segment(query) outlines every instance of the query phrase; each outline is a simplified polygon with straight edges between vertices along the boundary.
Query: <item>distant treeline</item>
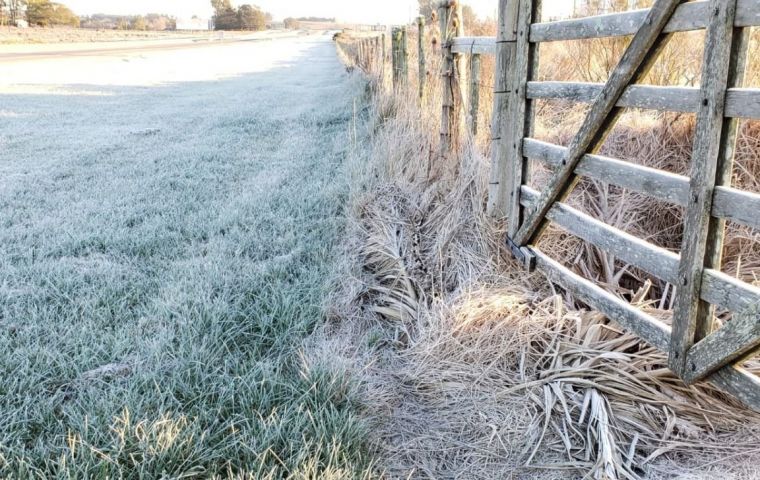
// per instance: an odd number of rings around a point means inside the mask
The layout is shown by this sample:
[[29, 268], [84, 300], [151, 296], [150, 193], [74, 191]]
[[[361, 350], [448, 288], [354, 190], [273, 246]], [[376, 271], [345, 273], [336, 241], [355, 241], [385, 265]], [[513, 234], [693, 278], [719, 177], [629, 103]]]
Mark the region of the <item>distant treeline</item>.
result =
[[152, 14], [133, 16], [126, 16], [102, 14], [96, 14], [94, 15], [81, 17], [81, 28], [102, 29], [155, 31], [176, 30], [176, 19], [168, 15], [160, 14]]
[[64, 25], [77, 27], [80, 23], [79, 18], [68, 8], [64, 5], [46, 0], [0, 0], [0, 25], [19, 25], [25, 22], [30, 25], [41, 26], [49, 26]]
[[28, 25], [45, 27], [58, 26], [67, 26], [97, 29], [146, 30], [160, 31], [176, 29], [176, 19], [170, 16], [161, 14], [153, 14], [134, 16], [127, 16], [98, 14], [89, 16], [79, 17], [63, 4], [44, 0], [0, 0], [0, 25], [8, 25], [21, 26], [25, 21]]
[[234, 9], [230, 0], [210, 0], [215, 13], [214, 18], [215, 29], [220, 30], [266, 30], [268, 23], [272, 22], [272, 16], [269, 12], [264, 12], [260, 7], [246, 4]]

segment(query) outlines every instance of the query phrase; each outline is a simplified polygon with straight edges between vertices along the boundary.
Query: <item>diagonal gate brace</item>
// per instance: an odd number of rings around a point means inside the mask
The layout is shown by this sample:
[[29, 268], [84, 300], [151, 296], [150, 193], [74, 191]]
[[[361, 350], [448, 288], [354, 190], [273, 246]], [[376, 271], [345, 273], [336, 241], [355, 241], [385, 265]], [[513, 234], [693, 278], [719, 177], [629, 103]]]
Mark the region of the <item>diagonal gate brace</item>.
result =
[[688, 351], [687, 366], [684, 376], [684, 381], [688, 384], [701, 380], [715, 371], [750, 354], [760, 347], [760, 304], [752, 304], [729, 323], [695, 345]]
[[682, 0], [657, 0], [611, 75], [603, 90], [594, 103], [581, 128], [568, 149], [568, 154], [527, 218], [512, 240], [517, 246], [527, 246], [546, 225], [546, 215], [555, 202], [563, 200], [574, 187], [577, 180], [574, 172], [583, 156], [591, 150], [596, 150], [601, 145], [620, 112], [616, 105], [628, 86], [645, 75], [656, 59], [658, 51], [666, 42], [670, 35], [663, 35], [663, 30]]

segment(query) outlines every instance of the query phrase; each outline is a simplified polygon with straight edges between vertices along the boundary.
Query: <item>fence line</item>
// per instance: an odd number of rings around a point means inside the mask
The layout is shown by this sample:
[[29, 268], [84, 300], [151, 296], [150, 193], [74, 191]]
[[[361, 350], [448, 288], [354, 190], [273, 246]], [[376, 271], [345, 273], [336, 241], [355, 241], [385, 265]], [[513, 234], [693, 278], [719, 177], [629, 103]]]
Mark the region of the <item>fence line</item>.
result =
[[[760, 410], [760, 379], [740, 366], [739, 361], [760, 348], [760, 288], [720, 272], [726, 220], [760, 229], [760, 194], [736, 189], [731, 182], [739, 118], [760, 119], [760, 90], [741, 85], [748, 58], [749, 27], [760, 26], [760, 0], [658, 0], [648, 9], [550, 22], [540, 22], [541, 0], [500, 0], [497, 38], [464, 37], [460, 3], [450, 0], [439, 2], [437, 12], [441, 37], [443, 99], [441, 129], [441, 152], [447, 155], [456, 152], [462, 136], [477, 134], [481, 55], [494, 55], [497, 61], [491, 134], [492, 167], [488, 203], [489, 214], [508, 221], [507, 247], [526, 269], [540, 269], [548, 278], [669, 356], [669, 367], [688, 384], [705, 379], [755, 409]], [[558, 225], [571, 234], [671, 284], [678, 286], [672, 327], [573, 272], [535, 246], [549, 222]], [[694, 113], [697, 119], [691, 174], [687, 177], [599, 155], [598, 150], [626, 107]], [[602, 222], [567, 205], [566, 199], [582, 176], [627, 189], [685, 208], [682, 253], [678, 255]], [[537, 81], [539, 45], [544, 42], [611, 37], [633, 35], [633, 39], [606, 84]], [[662, 46], [674, 32], [705, 30], [702, 84], [699, 88], [638, 85], [659, 55]], [[568, 148], [533, 139], [534, 103], [541, 99], [558, 99], [592, 105]], [[529, 187], [531, 158], [549, 167], [554, 175], [541, 193]], [[424, 22], [417, 22], [420, 33], [420, 96], [424, 97], [423, 59]], [[733, 312], [733, 320], [716, 329], [715, 307]], [[459, 127], [466, 114], [469, 128]], [[394, 57], [394, 71], [403, 61]]]

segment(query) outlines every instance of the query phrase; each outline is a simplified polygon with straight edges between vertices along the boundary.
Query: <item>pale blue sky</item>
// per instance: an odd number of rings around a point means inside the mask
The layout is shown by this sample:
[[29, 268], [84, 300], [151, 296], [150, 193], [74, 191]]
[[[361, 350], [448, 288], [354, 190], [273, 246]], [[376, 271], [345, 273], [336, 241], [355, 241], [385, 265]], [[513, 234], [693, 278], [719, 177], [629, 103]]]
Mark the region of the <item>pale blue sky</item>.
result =
[[[256, 4], [264, 9], [273, 13], [275, 17], [280, 19], [290, 16], [313, 16], [336, 17], [342, 21], [368, 23], [404, 23], [417, 14], [417, 0], [385, 0], [381, 2], [368, 0], [233, 0], [233, 4], [244, 3]], [[179, 17], [204, 16], [211, 16], [210, 0], [59, 0], [81, 15], [96, 13], [130, 14], [153, 13], [168, 13]], [[481, 16], [495, 16], [498, 0], [465, 0], [466, 4], [472, 5]], [[570, 0], [546, 0], [547, 7], [554, 11], [572, 3]]]

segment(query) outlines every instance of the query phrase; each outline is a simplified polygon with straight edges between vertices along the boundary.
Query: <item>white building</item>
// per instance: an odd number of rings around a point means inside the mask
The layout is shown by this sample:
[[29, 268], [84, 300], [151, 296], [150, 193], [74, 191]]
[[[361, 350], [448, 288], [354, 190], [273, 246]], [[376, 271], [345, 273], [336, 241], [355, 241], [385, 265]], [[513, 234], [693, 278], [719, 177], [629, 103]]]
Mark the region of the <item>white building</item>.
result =
[[176, 30], [193, 31], [200, 31], [213, 30], [213, 20], [207, 18], [203, 18], [195, 16], [191, 18], [178, 18], [176, 24]]

